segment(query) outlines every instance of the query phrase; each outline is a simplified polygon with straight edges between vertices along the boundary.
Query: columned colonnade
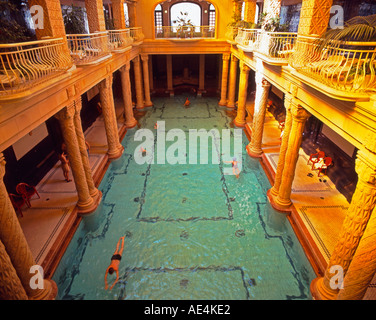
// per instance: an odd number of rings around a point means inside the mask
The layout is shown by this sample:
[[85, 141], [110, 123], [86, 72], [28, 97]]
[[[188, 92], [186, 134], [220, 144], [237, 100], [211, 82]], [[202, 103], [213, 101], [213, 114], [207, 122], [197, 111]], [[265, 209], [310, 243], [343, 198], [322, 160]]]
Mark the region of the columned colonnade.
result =
[[[30, 272], [30, 268], [36, 264], [19, 223], [17, 216], [7, 192], [3, 179], [5, 172], [5, 158], [0, 152], [0, 270], [0, 299], [18, 299], [47, 300], [54, 299], [57, 294], [56, 284], [50, 280], [44, 280], [44, 289], [33, 289], [30, 285], [30, 280], [34, 274]], [[69, 103], [53, 116], [59, 121], [77, 193], [77, 213], [84, 216], [95, 211], [101, 201], [102, 194], [95, 186], [87, 152], [80, 113], [82, 106], [81, 93], [77, 95], [76, 89], [73, 85], [68, 91]], [[112, 86], [113, 82], [113, 74], [109, 71], [105, 78], [96, 85], [99, 90], [100, 100], [105, 128], [108, 148], [107, 155], [109, 160], [120, 158], [125, 148], [120, 143], [118, 123], [116, 117]], [[45, 15], [45, 28], [37, 32], [37, 37], [40, 39], [45, 36], [66, 38], [60, 4], [60, 0], [31, 0], [28, 5], [42, 5]], [[140, 63], [140, 54], [133, 58], [137, 106], [139, 110], [152, 105], [150, 95], [148, 54], [141, 54], [142, 70]], [[123, 127], [132, 128], [138, 124], [134, 116], [131, 91], [130, 66], [130, 61], [126, 61], [124, 65], [120, 68], [121, 84], [124, 106], [124, 120]], [[85, 3], [88, 16], [90, 32], [105, 31], [104, 17], [102, 0], [86, 0]], [[121, 24], [125, 21], [123, 15], [119, 15], [119, 9], [117, 23]], [[119, 6], [123, 4], [123, 0], [117, 0], [112, 2]]]
[[[368, 144], [363, 146], [357, 153], [356, 168], [358, 175], [358, 182], [336, 245], [325, 271], [323, 277], [318, 276], [311, 284], [311, 292], [314, 299], [333, 300], [358, 300], [363, 298], [369, 285], [374, 277], [376, 268], [376, 206], [376, 138], [370, 135]], [[285, 125], [273, 187], [267, 193], [269, 201], [274, 208], [281, 212], [290, 213], [292, 205], [291, 192], [305, 124], [310, 115], [308, 111], [303, 108], [296, 96], [296, 88], [292, 83], [289, 88], [285, 88], [285, 103], [286, 114]], [[238, 102], [237, 115], [234, 121], [236, 127], [245, 127], [245, 103], [247, 96], [249, 67], [233, 54], [223, 53], [221, 93], [219, 105], [230, 109], [234, 109], [238, 64], [240, 68], [240, 78], [238, 92]], [[253, 120], [251, 127], [251, 140], [246, 149], [249, 155], [256, 158], [262, 155], [262, 140], [268, 94], [271, 83], [256, 69], [256, 93]], [[321, 35], [326, 31], [329, 22], [332, 0], [303, 0], [299, 25], [298, 35], [306, 36]], [[342, 268], [345, 287], [341, 290], [337, 287], [333, 287], [331, 280], [333, 276], [337, 275], [337, 267]], [[264, 4], [264, 12], [279, 12], [281, 0], [267, 0]], [[248, 6], [256, 1], [248, 0], [246, 4], [246, 11], [251, 10]], [[234, 10], [239, 10], [237, 1], [234, 1]]]

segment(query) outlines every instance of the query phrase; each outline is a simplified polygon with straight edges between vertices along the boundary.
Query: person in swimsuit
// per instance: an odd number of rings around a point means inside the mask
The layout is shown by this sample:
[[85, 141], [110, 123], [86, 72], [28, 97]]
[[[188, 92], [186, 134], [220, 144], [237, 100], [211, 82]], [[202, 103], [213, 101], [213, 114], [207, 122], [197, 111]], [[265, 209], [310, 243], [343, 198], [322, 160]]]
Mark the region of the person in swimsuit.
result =
[[73, 180], [69, 179], [69, 171], [70, 173], [69, 161], [65, 152], [64, 152], [59, 155], [59, 159], [60, 159], [64, 176], [66, 181], [69, 182]]
[[239, 177], [240, 171], [238, 167], [238, 162], [235, 156], [232, 161], [224, 161], [227, 163], [232, 163], [233, 173], [238, 179]]
[[186, 100], [184, 104], [185, 107], [189, 107], [190, 103], [189, 99], [187, 97]]
[[[125, 236], [124, 236], [119, 239], [119, 240], [117, 244], [116, 249], [112, 257], [111, 258], [111, 263], [106, 270], [105, 277], [105, 291], [108, 288], [107, 277], [108, 274], [113, 274], [114, 270], [116, 273], [116, 278], [110, 289], [111, 290], [117, 282], [119, 278], [119, 273], [118, 269], [122, 256], [122, 255], [124, 248], [124, 240]], [[119, 249], [120, 243], [121, 243], [120, 251]]]

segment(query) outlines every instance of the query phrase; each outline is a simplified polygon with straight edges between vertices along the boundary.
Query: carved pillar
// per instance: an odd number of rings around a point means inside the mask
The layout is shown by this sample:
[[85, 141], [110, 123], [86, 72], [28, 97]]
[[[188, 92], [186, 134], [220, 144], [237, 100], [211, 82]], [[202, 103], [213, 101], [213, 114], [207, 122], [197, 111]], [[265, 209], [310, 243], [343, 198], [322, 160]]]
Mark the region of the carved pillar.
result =
[[137, 21], [136, 8], [137, 2], [128, 2], [127, 5], [128, 5], [128, 9], [129, 25], [131, 27], [136, 27], [137, 25]]
[[288, 146], [290, 132], [291, 132], [292, 123], [291, 106], [291, 99], [292, 99], [290, 95], [286, 94], [285, 97], [285, 106], [286, 112], [285, 125], [283, 133], [281, 145], [279, 153], [279, 157], [276, 171], [274, 180], [274, 184], [272, 188], [268, 192], [268, 197], [270, 191], [271, 196], [275, 197], [278, 196], [280, 184], [281, 184], [283, 171], [285, 164], [286, 154]]
[[82, 102], [81, 97], [75, 100], [75, 104], [74, 123], [76, 132], [77, 140], [80, 152], [83, 167], [86, 178], [86, 180], [88, 187], [90, 196], [93, 198], [94, 202], [93, 211], [96, 209], [100, 201], [102, 194], [96, 187], [93, 178], [87, 150], [85, 137], [83, 132], [82, 125], [81, 117], [80, 115], [82, 107]]
[[169, 95], [173, 95], [173, 83], [172, 66], [172, 55], [166, 55], [166, 59], [167, 73], [167, 91], [171, 94]]
[[115, 29], [120, 30], [120, 29], [124, 29], [126, 28], [126, 24], [124, 12], [124, 0], [111, 0], [112, 6], [113, 18]]
[[100, 31], [106, 31], [105, 21], [104, 14], [103, 5], [103, 1], [101, 0], [85, 0], [85, 8], [86, 10], [90, 33], [92, 33]]
[[234, 56], [232, 55], [231, 59], [230, 72], [229, 81], [228, 98], [227, 107], [230, 108], [234, 108], [235, 106], [236, 87], [237, 77], [238, 63], [238, 59]]
[[140, 57], [138, 56], [132, 60], [134, 68], [135, 85], [136, 91], [136, 101], [137, 99], [136, 108], [139, 109], [143, 109], [144, 107], [143, 89], [142, 82], [142, 78], [140, 62]]
[[250, 69], [246, 64], [242, 63], [241, 66], [241, 70], [239, 86], [238, 101], [237, 115], [234, 121], [234, 124], [238, 127], [244, 127], [246, 122], [245, 120], [246, 116], [246, 110], [245, 110], [247, 98], [248, 82], [248, 80]]
[[253, 157], [259, 157], [263, 152], [261, 147], [262, 143], [263, 134], [265, 118], [266, 109], [270, 86], [271, 85], [268, 81], [261, 77], [255, 77], [261, 79], [256, 84], [256, 91], [253, 120], [251, 141], [247, 147], [248, 154]]
[[121, 82], [123, 98], [125, 115], [125, 126], [128, 128], [132, 128], [136, 126], [137, 125], [137, 121], [134, 117], [132, 101], [131, 86], [129, 70], [130, 70], [130, 62], [127, 62], [126, 65], [119, 69], [120, 70], [121, 78]]
[[[40, 40], [45, 37], [58, 38], [63, 38], [66, 45], [64, 45], [64, 53], [70, 58], [70, 53], [66, 39], [66, 35], [64, 23], [62, 13], [61, 7], [60, 0], [28, 0], [28, 4], [29, 8], [37, 5], [42, 7], [43, 12], [35, 12], [35, 14], [40, 14], [43, 18], [43, 26], [36, 26], [35, 30], [37, 39]], [[37, 23], [41, 23], [41, 19], [37, 19]]]
[[368, 222], [364, 233], [360, 241], [345, 277], [344, 280], [344, 288], [340, 290], [336, 300], [362, 300], [376, 272], [376, 210], [375, 208]]
[[[342, 227], [337, 243], [334, 249], [323, 278], [316, 278], [311, 284], [311, 291], [314, 298], [322, 300], [331, 300], [336, 299], [339, 290], [331, 288], [330, 284], [330, 280], [333, 275], [330, 271], [332, 266], [338, 266], [342, 267], [344, 276], [347, 272], [369, 221], [371, 214], [375, 207], [376, 203], [376, 165], [369, 160], [371, 155], [370, 153], [364, 150], [359, 150], [356, 162], [356, 170], [358, 174], [358, 182], [351, 203], [344, 221]], [[358, 256], [354, 268], [357, 268], [360, 256]], [[362, 255], [365, 251], [360, 251], [358, 255]], [[367, 259], [373, 260], [370, 255]], [[365, 244], [370, 239], [365, 239]], [[348, 277], [353, 278], [353, 273]], [[372, 233], [372, 221], [370, 232]], [[364, 244], [362, 244], [362, 250], [364, 249]]]
[[198, 95], [201, 95], [205, 90], [205, 55], [203, 54], [202, 53], [199, 57], [199, 82]]
[[254, 23], [255, 22], [256, 10], [256, 0], [245, 0], [244, 3], [245, 3], [244, 16], [244, 20], [248, 22]]
[[298, 160], [299, 154], [299, 150], [301, 145], [302, 139], [302, 135], [304, 130], [305, 124], [310, 115], [305, 109], [299, 106], [293, 105], [291, 106], [292, 124], [290, 134], [288, 140], [288, 145], [285, 158], [285, 163], [279, 188], [278, 195], [275, 199], [273, 206], [277, 209], [286, 209], [290, 207], [292, 203], [290, 198], [292, 185], [294, 179], [296, 166]]
[[281, 4], [281, 0], [265, 0], [264, 3], [263, 13], [267, 13], [266, 19], [268, 20], [269, 19], [274, 18], [280, 15]]
[[[3, 180], [5, 172], [5, 160], [3, 154], [0, 152], [0, 239], [6, 251], [21, 283], [25, 292], [30, 300], [51, 300], [55, 298], [57, 294], [57, 287], [54, 281], [45, 279], [44, 282], [44, 289], [32, 289], [30, 285], [31, 276], [35, 275], [30, 273], [30, 268], [36, 264], [22, 230], [5, 186]], [[22, 291], [19, 287], [14, 294], [21, 295], [23, 296]], [[1, 268], [1, 273], [6, 270]], [[14, 276], [12, 276], [12, 281], [14, 280]], [[1, 258], [6, 260], [6, 257]], [[12, 273], [9, 269], [8, 272]]]
[[108, 150], [107, 154], [110, 159], [114, 159], [119, 158], [122, 154], [124, 149], [122, 145], [120, 144], [119, 139], [118, 129], [116, 116], [113, 97], [112, 88], [112, 74], [99, 83], [100, 98], [102, 109], [105, 127], [107, 140], [108, 144]]
[[222, 106], [226, 106], [227, 104], [227, 88], [228, 82], [229, 64], [230, 54], [223, 54], [222, 58], [223, 62], [222, 71], [221, 92], [221, 98], [219, 102], [219, 105]]
[[17, 274], [7, 253], [3, 244], [0, 239], [0, 271], [1, 269], [0, 276], [0, 300], [28, 300], [27, 295]]
[[298, 32], [299, 35], [306, 35], [304, 36], [315, 35], [320, 36], [325, 33], [328, 27], [328, 23], [330, 18], [330, 10], [333, 4], [333, 0], [302, 0], [302, 6], [300, 16]]
[[141, 58], [143, 67], [143, 73], [144, 87], [144, 91], [145, 99], [144, 106], [147, 107], [153, 106], [153, 104], [150, 97], [150, 85], [149, 81], [150, 76], [149, 73], [149, 61], [148, 63], [149, 58], [147, 54], [141, 54]]
[[95, 209], [95, 203], [89, 192], [89, 188], [87, 182], [79, 145], [76, 132], [75, 123], [74, 125], [75, 108], [74, 104], [69, 105], [56, 114], [55, 117], [59, 120], [65, 144], [66, 144], [70, 167], [71, 167], [74, 180], [77, 191], [78, 199], [77, 205], [79, 213], [85, 214], [93, 212]]

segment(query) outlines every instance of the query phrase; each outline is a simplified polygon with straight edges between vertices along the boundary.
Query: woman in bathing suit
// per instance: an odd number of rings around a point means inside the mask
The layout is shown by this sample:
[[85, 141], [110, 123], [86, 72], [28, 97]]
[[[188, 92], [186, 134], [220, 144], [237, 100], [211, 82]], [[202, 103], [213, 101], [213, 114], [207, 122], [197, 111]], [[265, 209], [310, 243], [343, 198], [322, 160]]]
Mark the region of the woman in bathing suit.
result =
[[[125, 236], [124, 236], [119, 239], [119, 240], [117, 244], [116, 249], [112, 257], [111, 258], [111, 263], [107, 269], [105, 275], [105, 287], [106, 291], [108, 288], [107, 277], [108, 273], [112, 275], [115, 270], [116, 274], [116, 279], [110, 288], [110, 290], [112, 289], [117, 282], [119, 278], [119, 274], [118, 269], [122, 256], [122, 255], [124, 248], [124, 240]], [[122, 242], [120, 250], [119, 249], [120, 242]]]

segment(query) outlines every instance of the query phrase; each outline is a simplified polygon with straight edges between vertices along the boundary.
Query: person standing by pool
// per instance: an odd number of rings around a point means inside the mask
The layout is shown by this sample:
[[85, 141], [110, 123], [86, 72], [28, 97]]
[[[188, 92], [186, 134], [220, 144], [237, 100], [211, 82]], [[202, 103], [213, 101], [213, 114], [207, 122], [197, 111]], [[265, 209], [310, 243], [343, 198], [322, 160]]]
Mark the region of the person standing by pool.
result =
[[[119, 240], [117, 244], [116, 249], [112, 257], [111, 258], [111, 263], [106, 270], [105, 277], [105, 289], [106, 291], [108, 287], [107, 278], [108, 272], [111, 276], [115, 270], [116, 274], [116, 278], [110, 289], [111, 290], [117, 282], [119, 278], [119, 273], [118, 269], [122, 256], [122, 255], [124, 248], [124, 240], [125, 236], [124, 236], [119, 239]], [[121, 242], [121, 247], [119, 251], [119, 248]]]
[[189, 107], [190, 103], [189, 99], [187, 97], [186, 100], [184, 104], [185, 107]]

